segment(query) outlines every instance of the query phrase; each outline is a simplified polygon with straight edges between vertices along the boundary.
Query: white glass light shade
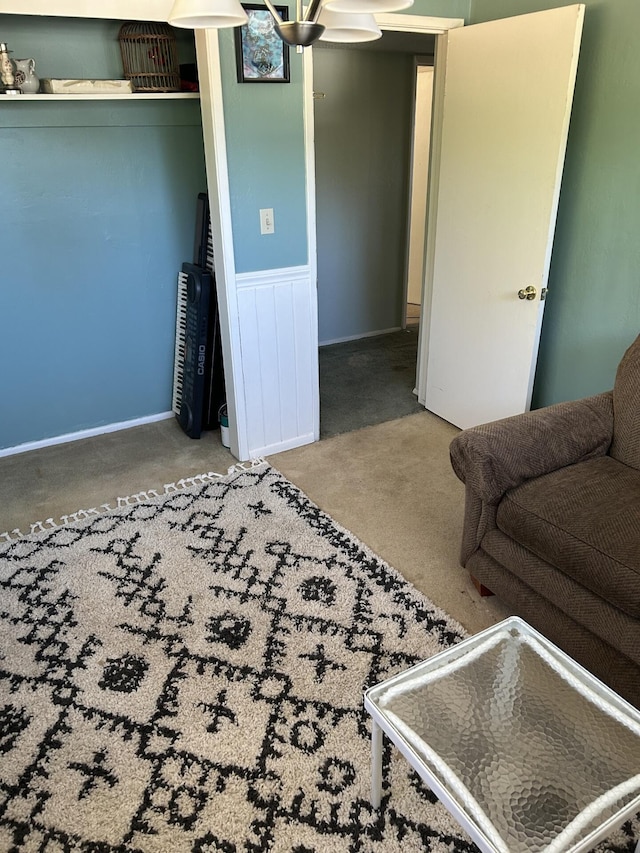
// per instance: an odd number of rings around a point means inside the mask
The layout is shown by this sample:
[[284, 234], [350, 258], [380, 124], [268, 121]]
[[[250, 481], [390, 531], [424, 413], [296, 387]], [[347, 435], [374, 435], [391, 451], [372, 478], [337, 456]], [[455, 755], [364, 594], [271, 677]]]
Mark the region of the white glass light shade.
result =
[[331, 10], [332, 12], [357, 13], [372, 13], [372, 14], [396, 11], [407, 8], [413, 5], [414, 0], [327, 0], [324, 8]]
[[249, 19], [239, 0], [175, 0], [173, 7], [169, 16], [168, 21], [172, 26], [190, 29], [233, 27], [246, 24]]
[[350, 43], [372, 41], [381, 37], [382, 33], [372, 14], [364, 13], [359, 14], [339, 13], [329, 9], [325, 5], [317, 22], [325, 26], [325, 30], [318, 40], [331, 42]]

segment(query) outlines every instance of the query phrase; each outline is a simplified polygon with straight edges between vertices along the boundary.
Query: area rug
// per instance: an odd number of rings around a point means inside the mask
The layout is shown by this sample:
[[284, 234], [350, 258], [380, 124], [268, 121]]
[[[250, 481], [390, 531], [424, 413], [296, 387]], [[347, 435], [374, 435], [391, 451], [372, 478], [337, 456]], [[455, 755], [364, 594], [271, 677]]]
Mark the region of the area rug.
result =
[[[50, 520], [27, 536], [8, 535], [0, 548], [0, 851], [90, 851], [94, 853], [152, 853], [270, 851], [285, 853], [472, 851], [476, 849], [397, 752], [386, 746], [383, 802], [379, 813], [370, 807], [370, 728], [362, 703], [363, 689], [463, 638], [463, 630], [266, 463], [225, 475], [204, 475], [165, 488], [166, 494], [140, 493], [113, 510], [104, 507], [67, 517], [61, 526]], [[620, 830], [607, 850], [632, 850], [630, 823]]]

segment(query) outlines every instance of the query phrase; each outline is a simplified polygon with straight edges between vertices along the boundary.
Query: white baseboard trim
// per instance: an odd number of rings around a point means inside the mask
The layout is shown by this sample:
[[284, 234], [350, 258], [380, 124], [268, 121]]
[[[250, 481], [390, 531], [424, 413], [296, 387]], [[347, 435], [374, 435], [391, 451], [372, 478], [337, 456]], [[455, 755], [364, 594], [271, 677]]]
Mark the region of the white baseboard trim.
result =
[[0, 458], [18, 454], [47, 447], [71, 442], [91, 437], [127, 429], [142, 425], [169, 419], [176, 416], [170, 411], [123, 422], [115, 423], [37, 441], [24, 443], [11, 448], [0, 449]]
[[394, 332], [401, 331], [401, 327], [394, 327], [386, 329], [374, 331], [356, 335], [339, 338], [319, 342], [320, 347], [334, 344], [347, 342], [380, 335], [389, 334]]
[[303, 436], [299, 436], [294, 439], [251, 450], [251, 458], [267, 457], [272, 455], [312, 443], [318, 439], [312, 432]]

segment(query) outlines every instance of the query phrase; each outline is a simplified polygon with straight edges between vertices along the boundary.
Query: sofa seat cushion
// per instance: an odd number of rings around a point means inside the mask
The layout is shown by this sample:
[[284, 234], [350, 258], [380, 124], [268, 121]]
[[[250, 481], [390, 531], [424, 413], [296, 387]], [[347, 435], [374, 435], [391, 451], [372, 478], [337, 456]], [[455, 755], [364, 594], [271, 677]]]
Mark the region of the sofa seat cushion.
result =
[[498, 528], [538, 556], [624, 612], [640, 619], [640, 472], [607, 456], [579, 463], [529, 481], [508, 492], [498, 506], [496, 521]]

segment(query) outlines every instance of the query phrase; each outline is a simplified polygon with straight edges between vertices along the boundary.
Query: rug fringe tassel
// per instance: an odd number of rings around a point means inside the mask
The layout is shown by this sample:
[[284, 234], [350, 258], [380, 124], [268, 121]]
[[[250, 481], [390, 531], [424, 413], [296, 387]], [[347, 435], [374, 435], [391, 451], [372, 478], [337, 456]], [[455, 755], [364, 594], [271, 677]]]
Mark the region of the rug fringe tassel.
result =
[[246, 462], [239, 462], [230, 467], [227, 472], [227, 475], [248, 471], [269, 463], [265, 457], [257, 457]]
[[31, 534], [47, 532], [71, 523], [95, 516], [99, 516], [112, 510], [134, 505], [199, 486], [214, 482], [227, 476], [249, 471], [266, 464], [267, 460], [263, 457], [259, 457], [246, 462], [240, 462], [229, 467], [226, 474], [222, 474], [215, 472], [204, 473], [183, 478], [173, 483], [164, 484], [163, 491], [152, 489], [144, 490], [125, 497], [117, 497], [115, 505], [107, 503], [102, 504], [97, 508], [82, 509], [70, 514], [62, 515], [57, 523], [52, 517], [30, 524], [30, 529], [26, 534], [18, 528], [0, 534], [0, 540], [10, 542]]

